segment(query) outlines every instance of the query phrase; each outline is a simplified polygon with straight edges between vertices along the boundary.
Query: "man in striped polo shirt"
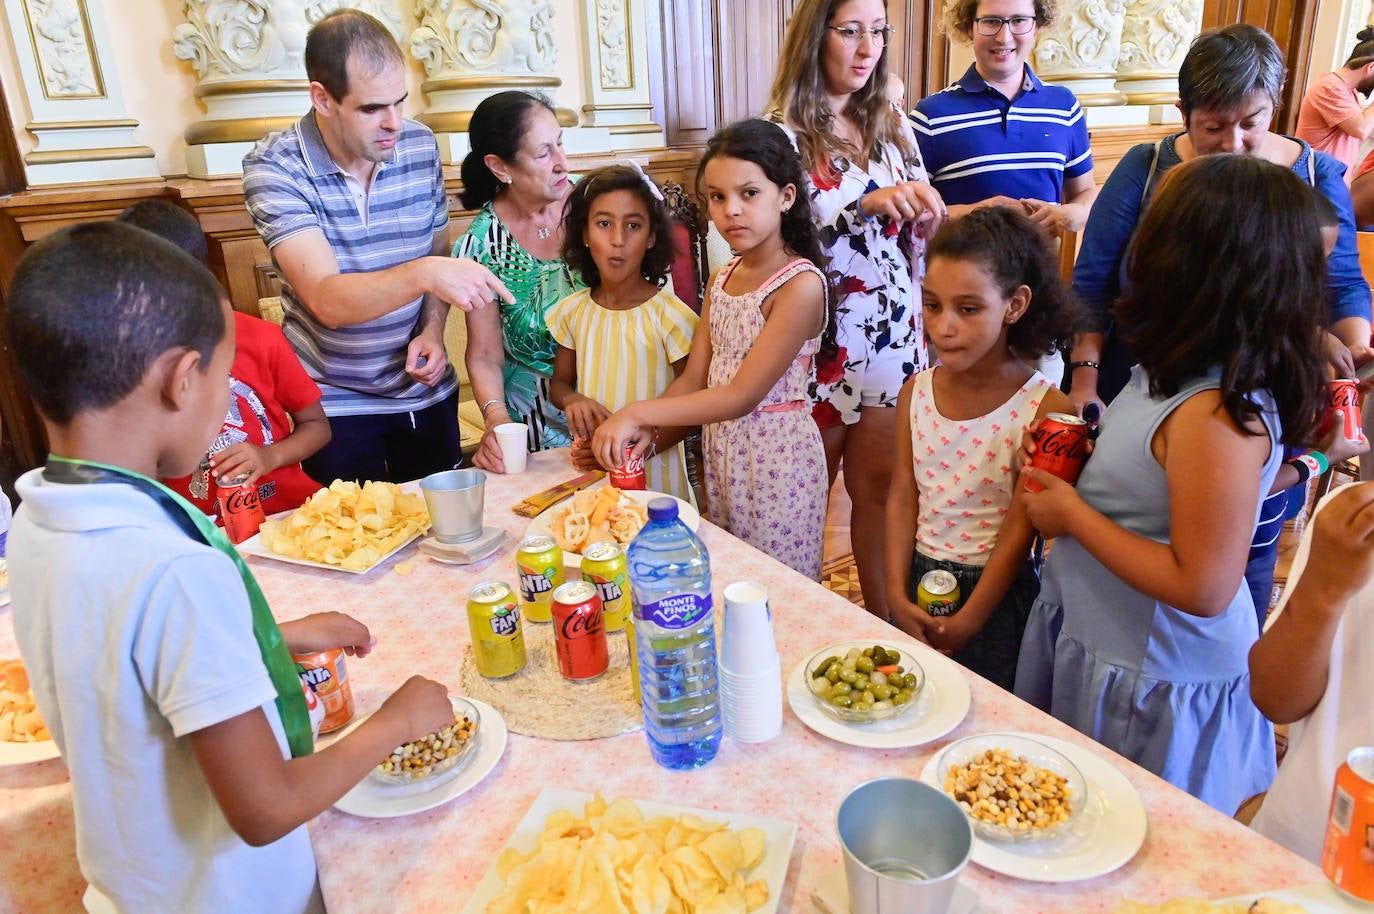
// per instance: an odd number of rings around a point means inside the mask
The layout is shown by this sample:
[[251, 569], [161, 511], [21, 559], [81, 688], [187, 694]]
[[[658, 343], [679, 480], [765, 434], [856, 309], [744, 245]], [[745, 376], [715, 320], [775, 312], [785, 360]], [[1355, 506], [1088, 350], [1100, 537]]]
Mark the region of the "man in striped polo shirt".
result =
[[1053, 236], [1082, 229], [1096, 193], [1088, 135], [1082, 111], [1070, 90], [1042, 83], [1027, 64], [1039, 27], [1051, 24], [1052, 7], [1044, 0], [959, 0], [947, 9], [946, 23], [950, 33], [971, 41], [975, 62], [955, 84], [920, 101], [911, 115], [924, 162], [953, 219], [981, 205], [1021, 205], [1030, 217]]
[[444, 349], [443, 330], [450, 304], [467, 311], [511, 295], [481, 264], [449, 257], [447, 200], [437, 144], [430, 129], [401, 115], [408, 88], [401, 49], [382, 23], [358, 10], [343, 8], [319, 21], [307, 37], [305, 60], [313, 109], [291, 128], [263, 139], [244, 159], [245, 202], [283, 280], [284, 332], [311, 377], [319, 384], [333, 431], [331, 443], [302, 464], [310, 477], [327, 483], [335, 478], [403, 481], [455, 466], [460, 461], [456, 375]]

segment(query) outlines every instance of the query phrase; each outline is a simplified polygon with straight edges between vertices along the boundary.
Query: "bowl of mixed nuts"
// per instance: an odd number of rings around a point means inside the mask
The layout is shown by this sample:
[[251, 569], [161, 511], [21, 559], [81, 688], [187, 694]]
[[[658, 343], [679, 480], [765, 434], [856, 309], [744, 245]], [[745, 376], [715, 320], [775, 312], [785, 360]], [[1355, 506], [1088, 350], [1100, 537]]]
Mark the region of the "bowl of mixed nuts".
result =
[[1087, 783], [1079, 770], [1066, 756], [1046, 744], [1018, 734], [996, 733], [968, 737], [950, 744], [937, 756], [936, 769], [939, 786], [957, 802], [980, 837], [996, 841], [1036, 841], [1059, 835], [1068, 829], [1087, 804]]
[[461, 697], [449, 696], [455, 713], [453, 723], [442, 729], [398, 746], [370, 772], [370, 777], [380, 783], [388, 785], [407, 784], [433, 777], [441, 773], [452, 771], [472, 755], [477, 742], [480, 714], [472, 703]]

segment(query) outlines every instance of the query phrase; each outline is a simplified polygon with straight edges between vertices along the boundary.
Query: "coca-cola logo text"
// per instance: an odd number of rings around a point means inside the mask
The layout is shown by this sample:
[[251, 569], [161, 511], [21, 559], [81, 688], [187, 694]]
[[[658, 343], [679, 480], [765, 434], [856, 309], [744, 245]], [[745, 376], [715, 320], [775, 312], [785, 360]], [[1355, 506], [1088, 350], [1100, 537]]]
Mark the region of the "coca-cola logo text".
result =
[[257, 507], [256, 494], [251, 486], [241, 486], [230, 491], [224, 498], [224, 509], [226, 514], [237, 514], [246, 513]]
[[1334, 409], [1343, 411], [1348, 408], [1359, 410], [1359, 397], [1355, 385], [1341, 385], [1334, 390], [1332, 395], [1331, 404]]
[[1085, 456], [1087, 437], [1074, 429], [1059, 429], [1037, 439], [1037, 446], [1040, 452], [1047, 457], [1054, 457], [1060, 459], [1079, 459]]
[[561, 627], [563, 637], [568, 640], [575, 640], [592, 636], [600, 632], [603, 626], [603, 613], [591, 611], [575, 611], [567, 616], [563, 621]]

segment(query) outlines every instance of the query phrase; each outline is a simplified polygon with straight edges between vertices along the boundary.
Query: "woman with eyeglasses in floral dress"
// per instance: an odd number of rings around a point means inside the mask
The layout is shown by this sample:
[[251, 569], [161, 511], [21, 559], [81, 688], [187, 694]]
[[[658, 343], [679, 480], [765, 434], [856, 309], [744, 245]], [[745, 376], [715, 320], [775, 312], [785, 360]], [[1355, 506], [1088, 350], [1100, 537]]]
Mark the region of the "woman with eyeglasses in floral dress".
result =
[[839, 292], [833, 341], [821, 351], [810, 391], [825, 447], [832, 483], [843, 461], [846, 488], [853, 505], [851, 527], [854, 554], [866, 607], [881, 618], [888, 618], [884, 589], [884, 506], [893, 469], [897, 397], [904, 380], [927, 365], [917, 290], [925, 241], [944, 222], [945, 206], [928, 181], [911, 126], [888, 96], [888, 47], [892, 34], [883, 0], [800, 0], [789, 24], [769, 105], [769, 115], [789, 132], [801, 153], [813, 210], [829, 262], [828, 273]]

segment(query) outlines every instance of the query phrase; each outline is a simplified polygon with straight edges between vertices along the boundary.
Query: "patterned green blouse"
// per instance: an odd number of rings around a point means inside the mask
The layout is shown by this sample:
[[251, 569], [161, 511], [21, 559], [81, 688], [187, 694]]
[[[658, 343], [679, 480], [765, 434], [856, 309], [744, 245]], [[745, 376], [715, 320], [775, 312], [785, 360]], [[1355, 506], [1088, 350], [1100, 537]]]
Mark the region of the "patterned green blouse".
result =
[[584, 286], [561, 259], [539, 260], [529, 253], [497, 217], [490, 202], [477, 215], [466, 232], [455, 245], [452, 256], [470, 258], [489, 268], [515, 296], [515, 304], [499, 304], [505, 361], [504, 376], [506, 406], [515, 419], [528, 424], [531, 450], [569, 445], [571, 438], [564, 415], [548, 401], [548, 384], [551, 377], [557, 346], [545, 323], [545, 313], [560, 300]]

